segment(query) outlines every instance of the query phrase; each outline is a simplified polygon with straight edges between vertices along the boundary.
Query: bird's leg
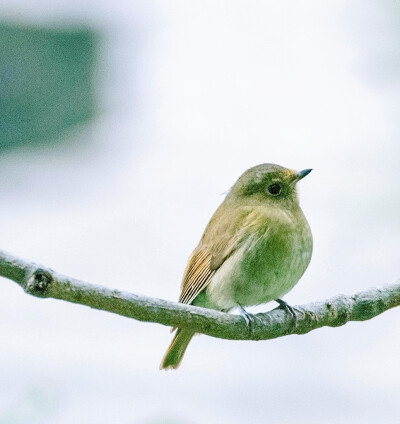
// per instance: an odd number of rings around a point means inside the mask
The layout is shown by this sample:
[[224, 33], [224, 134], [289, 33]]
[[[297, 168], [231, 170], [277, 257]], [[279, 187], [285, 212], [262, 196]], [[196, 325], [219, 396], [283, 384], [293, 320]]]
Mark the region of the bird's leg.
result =
[[275, 309], [282, 309], [288, 312], [292, 315], [294, 321], [294, 325], [296, 326], [297, 320], [296, 311], [295, 313], [295, 308], [294, 308], [288, 304], [288, 303], [281, 299], [276, 299], [276, 301], [279, 305], [279, 307]]
[[254, 324], [255, 320], [254, 315], [249, 313], [239, 304], [238, 303], [238, 307], [240, 314], [244, 319], [251, 335], [254, 331]]

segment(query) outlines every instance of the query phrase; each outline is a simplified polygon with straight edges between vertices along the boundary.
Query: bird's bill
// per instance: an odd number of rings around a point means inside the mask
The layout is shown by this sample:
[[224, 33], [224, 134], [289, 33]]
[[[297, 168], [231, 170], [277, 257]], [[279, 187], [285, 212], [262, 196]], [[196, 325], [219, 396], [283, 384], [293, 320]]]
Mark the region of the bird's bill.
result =
[[296, 181], [298, 181], [302, 179], [309, 174], [312, 170], [313, 169], [304, 169], [306, 170], [298, 171], [296, 177], [297, 175]]

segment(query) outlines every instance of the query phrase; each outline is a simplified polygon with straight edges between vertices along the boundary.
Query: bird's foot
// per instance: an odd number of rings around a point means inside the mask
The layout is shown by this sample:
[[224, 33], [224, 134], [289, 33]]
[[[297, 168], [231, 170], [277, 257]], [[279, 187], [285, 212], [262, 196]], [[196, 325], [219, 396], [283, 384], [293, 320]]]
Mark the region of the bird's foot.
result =
[[276, 302], [280, 305], [275, 309], [282, 309], [286, 311], [292, 315], [293, 319], [294, 326], [296, 327], [297, 323], [297, 316], [295, 310], [296, 308], [293, 307], [288, 304], [288, 303], [281, 299], [276, 299]]
[[240, 314], [244, 319], [249, 330], [250, 335], [252, 335], [254, 331], [255, 319], [254, 315], [250, 313], [249, 313], [239, 304], [238, 303], [238, 307]]

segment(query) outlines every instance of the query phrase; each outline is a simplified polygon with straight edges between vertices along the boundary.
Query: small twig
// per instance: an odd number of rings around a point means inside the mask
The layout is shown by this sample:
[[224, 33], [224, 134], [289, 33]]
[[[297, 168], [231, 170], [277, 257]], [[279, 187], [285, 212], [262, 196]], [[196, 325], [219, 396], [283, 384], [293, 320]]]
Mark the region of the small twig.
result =
[[349, 296], [339, 295], [322, 302], [315, 302], [293, 308], [296, 314], [296, 325], [293, 325], [293, 316], [286, 311], [277, 309], [270, 312], [255, 314], [251, 333], [242, 316], [224, 313], [212, 310], [124, 292], [84, 282], [58, 274], [52, 270], [18, 258], [4, 252], [0, 251], [0, 275], [19, 284], [25, 292], [37, 297], [59, 299], [110, 312], [142, 321], [153, 322], [174, 327], [189, 328], [196, 332], [219, 338], [238, 340], [266, 340], [292, 334], [304, 334], [323, 326], [336, 327], [351, 321], [362, 321], [370, 319], [400, 304], [400, 281], [384, 287], [371, 289]]

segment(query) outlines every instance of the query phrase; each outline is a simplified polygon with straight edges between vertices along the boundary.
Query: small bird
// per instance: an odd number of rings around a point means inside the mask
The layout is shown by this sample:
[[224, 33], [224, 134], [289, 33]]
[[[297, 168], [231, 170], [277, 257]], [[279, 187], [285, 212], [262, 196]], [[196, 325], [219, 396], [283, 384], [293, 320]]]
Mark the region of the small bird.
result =
[[[252, 316], [246, 312], [244, 307], [257, 305], [276, 300], [281, 306], [293, 311], [281, 298], [293, 288], [302, 276], [310, 262], [312, 253], [312, 234], [307, 221], [300, 207], [296, 187], [297, 182], [313, 171], [309, 168], [299, 172], [276, 165], [267, 163], [250, 168], [240, 176], [210, 220], [198, 245], [191, 255], [184, 273], [179, 302], [226, 312], [238, 307], [248, 323]], [[179, 367], [186, 349], [195, 332], [188, 329], [178, 329], [162, 360], [160, 369], [175, 369]]]

